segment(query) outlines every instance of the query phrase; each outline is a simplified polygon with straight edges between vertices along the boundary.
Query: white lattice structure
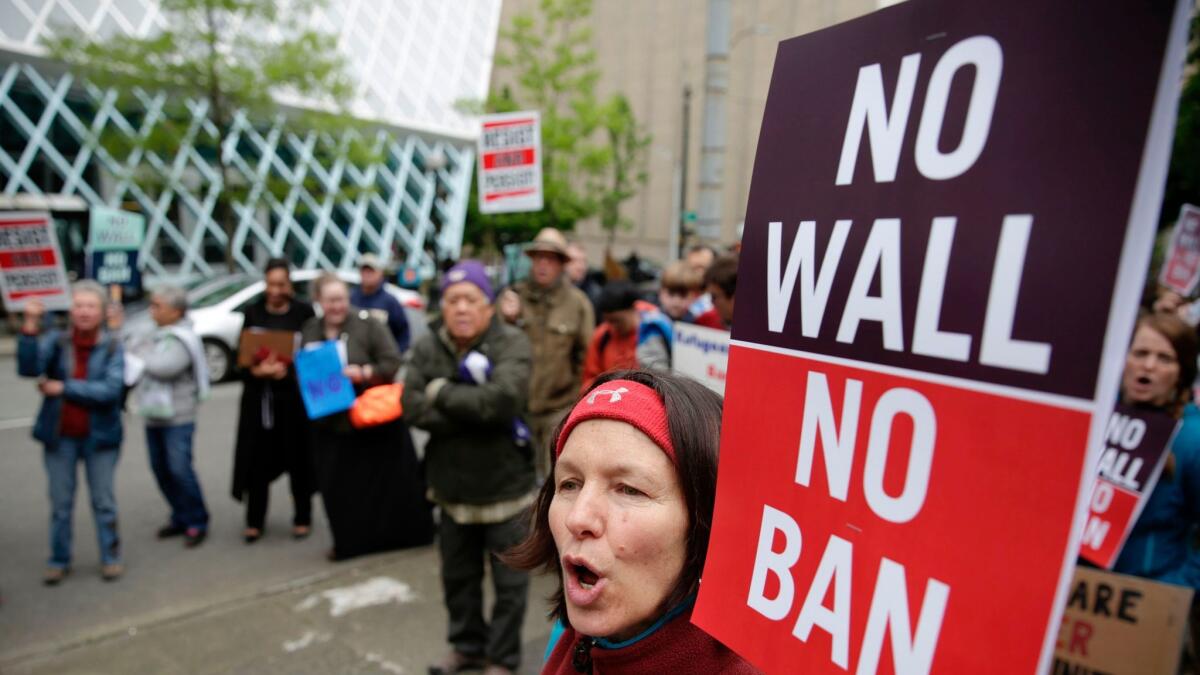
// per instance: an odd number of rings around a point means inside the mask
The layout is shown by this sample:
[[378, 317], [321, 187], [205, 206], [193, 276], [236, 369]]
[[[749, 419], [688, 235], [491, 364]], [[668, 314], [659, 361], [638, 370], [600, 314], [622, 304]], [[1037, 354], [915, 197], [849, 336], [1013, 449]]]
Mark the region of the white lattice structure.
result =
[[[359, 85], [359, 96], [351, 107], [354, 114], [365, 119], [379, 120], [406, 129], [471, 139], [477, 134], [477, 121], [456, 109], [456, 102], [465, 99], [481, 99], [486, 96], [500, 17], [501, 0], [331, 0], [324, 9], [316, 9], [307, 20], [314, 29], [337, 34], [338, 48], [347, 59]], [[0, 0], [0, 50], [35, 56], [44, 54], [39, 44], [48, 33], [61, 26], [103, 36], [116, 33], [145, 37], [166, 24], [157, 0]], [[285, 12], [290, 0], [275, 0]]]
[[[381, 160], [371, 166], [355, 166], [344, 151], [346, 138], [290, 133], [280, 121], [248, 120], [239, 114], [220, 151], [241, 197], [234, 205], [233, 249], [237, 264], [247, 271], [256, 269], [265, 255], [287, 255], [303, 267], [345, 268], [353, 266], [360, 252], [376, 252], [430, 271], [437, 257], [458, 257], [470, 185], [477, 123], [454, 108], [457, 101], [485, 96], [499, 17], [499, 0], [341, 0], [313, 13], [313, 24], [336, 32], [361, 88], [352, 109], [358, 117], [386, 122], [388, 129], [367, 140]], [[216, 135], [204, 101], [189, 101], [184, 144], [168, 157], [141, 150], [120, 159], [109, 154], [99, 140], [106, 132], [137, 140], [164, 122], [162, 95], [137, 91], [138, 110], [117, 110], [115, 92], [103, 91], [65, 74], [50, 76], [45, 66], [34, 66], [42, 36], [55, 26], [68, 25], [93, 33], [151, 34], [164, 21], [156, 0], [0, 0], [0, 194], [57, 192], [77, 195], [93, 205], [134, 205], [147, 216], [147, 236], [142, 258], [147, 275], [185, 278], [217, 274], [229, 237], [213, 216], [222, 181], [213, 153]], [[426, 171], [427, 157], [446, 158], [443, 167]], [[148, 172], [155, 176], [156, 188], [150, 191], [141, 178]]]

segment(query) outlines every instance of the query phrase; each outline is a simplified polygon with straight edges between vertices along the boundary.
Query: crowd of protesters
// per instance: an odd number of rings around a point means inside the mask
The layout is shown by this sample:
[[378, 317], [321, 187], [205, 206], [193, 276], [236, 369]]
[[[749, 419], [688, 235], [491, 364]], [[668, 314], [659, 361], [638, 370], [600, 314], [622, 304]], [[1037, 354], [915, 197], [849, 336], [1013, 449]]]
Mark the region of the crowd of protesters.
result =
[[[528, 278], [498, 289], [484, 264], [470, 259], [443, 268], [429, 295], [435, 302], [430, 329], [414, 341], [403, 307], [384, 287], [385, 263], [370, 253], [360, 259], [361, 285], [352, 289], [338, 276], [326, 273], [312, 283], [312, 302], [296, 297], [288, 261], [273, 258], [264, 266], [264, 295], [243, 310], [243, 330], [293, 334], [297, 350], [331, 341], [337, 343], [345, 374], [361, 400], [374, 386], [394, 384], [398, 415], [363, 428], [348, 411], [310, 420], [301, 393], [293, 354], [260, 349], [241, 370], [242, 388], [234, 443], [231, 496], [246, 506], [241, 538], [250, 545], [265, 536], [270, 483], [286, 473], [291, 487], [292, 538], [304, 539], [313, 532], [313, 496], [320, 496], [332, 539], [330, 560], [431, 543], [437, 534], [452, 650], [430, 672], [454, 672], [476, 665], [507, 673], [520, 663], [520, 628], [527, 603], [529, 572], [501, 557], [528, 536], [528, 514], [544, 485], [553, 485], [555, 431], [580, 398], [615, 370], [636, 369], [666, 373], [670, 369], [672, 325], [676, 320], [727, 329], [731, 322], [737, 259], [699, 245], [664, 270], [656, 285], [634, 283], [638, 275], [593, 270], [582, 247], [547, 227], [525, 249], [531, 266]], [[33, 434], [43, 445], [51, 501], [50, 556], [42, 580], [57, 586], [71, 570], [72, 519], [78, 463], [83, 463], [101, 552], [101, 578], [112, 581], [124, 574], [113, 481], [124, 434], [122, 413], [128, 411], [143, 425], [151, 470], [164, 499], [164, 523], [155, 533], [160, 540], [179, 536], [187, 548], [200, 546], [209, 534], [209, 510], [192, 459], [197, 417], [211, 389], [203, 346], [188, 318], [188, 293], [175, 286], [158, 286], [149, 296], [150, 329], [135, 333], [119, 304], [95, 281], [75, 283], [65, 329], [49, 328], [45, 308], [35, 300], [26, 306], [18, 350], [18, 374], [35, 379], [43, 400]], [[430, 434], [420, 461], [412, 440], [410, 425]], [[495, 606], [485, 621], [483, 582], [490, 575]]]
[[[430, 295], [437, 298], [429, 329], [414, 340], [401, 306], [383, 287], [383, 263], [372, 255], [361, 259], [363, 286], [353, 289], [332, 273], [313, 282], [313, 305], [295, 297], [286, 260], [266, 264], [264, 298], [246, 308], [244, 327], [294, 333], [297, 349], [333, 341], [359, 401], [382, 386], [397, 414], [363, 427], [347, 412], [309, 420], [292, 358], [268, 351], [243, 370], [231, 495], [246, 505], [243, 539], [249, 545], [264, 536], [270, 483], [287, 473], [292, 495], [292, 536], [302, 540], [312, 531], [312, 499], [319, 493], [330, 527], [332, 560], [438, 541], [450, 650], [429, 672], [513, 672], [521, 661], [520, 629], [526, 611], [530, 569], [556, 570], [563, 584], [553, 600], [558, 625], [548, 651], [548, 669], [566, 671], [574, 658], [615, 665], [628, 658], [669, 668], [695, 659], [736, 672], [750, 667], [687, 623], [706, 542], [695, 526], [711, 517], [713, 485], [694, 482], [714, 473], [720, 418], [720, 398], [669, 371], [675, 322], [728, 330], [733, 324], [738, 255], [698, 246], [665, 267], [654, 285], [592, 270], [581, 247], [546, 228], [525, 248], [531, 264], [528, 278], [499, 289], [483, 263], [465, 259], [443, 269]], [[43, 579], [58, 585], [70, 571], [77, 464], [83, 463], [99, 542], [102, 578], [115, 581], [123, 571], [113, 480], [123, 438], [122, 409], [139, 414], [153, 474], [167, 507], [159, 538], [179, 536], [189, 548], [204, 542], [210, 523], [204, 493], [191, 464], [197, 411], [210, 391], [203, 349], [187, 318], [187, 294], [174, 287], [160, 287], [150, 295], [151, 332], [128, 335], [120, 307], [93, 281], [74, 284], [66, 330], [46, 329], [44, 306], [28, 303], [18, 345], [18, 374], [36, 379], [43, 401], [32, 434], [43, 445], [51, 505], [49, 559]], [[1200, 589], [1200, 411], [1192, 402], [1199, 348], [1193, 306], [1164, 292], [1138, 320], [1126, 358], [1120, 397], [1125, 403], [1162, 409], [1182, 420], [1163, 473], [1116, 563], [1117, 571]], [[629, 605], [619, 616], [590, 607], [599, 574], [615, 575], [610, 593]], [[592, 492], [617, 470], [633, 472], [612, 496]], [[627, 555], [627, 547], [657, 543], [653, 560]], [[420, 460], [409, 427], [430, 434]], [[483, 611], [487, 578], [493, 587], [491, 612]], [[665, 560], [671, 563], [665, 577], [650, 573]], [[638, 648], [617, 638], [639, 635]]]

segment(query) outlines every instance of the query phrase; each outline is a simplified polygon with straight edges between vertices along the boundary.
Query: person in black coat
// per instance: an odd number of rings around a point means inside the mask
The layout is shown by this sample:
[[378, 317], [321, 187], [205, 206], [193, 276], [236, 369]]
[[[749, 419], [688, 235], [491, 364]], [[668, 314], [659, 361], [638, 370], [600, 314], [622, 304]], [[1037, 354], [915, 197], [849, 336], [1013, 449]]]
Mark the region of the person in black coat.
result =
[[[430, 544], [435, 536], [431, 505], [426, 499], [426, 489], [413, 442], [404, 418], [361, 428], [356, 427], [346, 411], [312, 420], [310, 438], [318, 485], [334, 544], [327, 556], [334, 561], [375, 552]], [[314, 297], [321, 305], [323, 316], [307, 321], [301, 332], [304, 346], [332, 340], [343, 344], [344, 373], [359, 395], [373, 386], [393, 383], [402, 360], [388, 327], [363, 310], [350, 306], [347, 284], [328, 272], [313, 282]]]
[[[283, 473], [288, 473], [294, 506], [292, 536], [299, 540], [310, 535], [312, 519], [312, 498], [316, 488], [311, 454], [309, 450], [309, 425], [290, 360], [282, 355], [271, 352], [256, 355], [255, 364], [245, 371], [236, 442], [232, 494], [235, 500], [246, 502], [245, 542], [256, 542], [264, 532], [270, 484]], [[243, 327], [299, 333], [304, 323], [316, 315], [310, 303], [295, 300], [287, 261], [279, 258], [268, 261], [265, 272], [266, 287], [263, 299], [246, 308]]]

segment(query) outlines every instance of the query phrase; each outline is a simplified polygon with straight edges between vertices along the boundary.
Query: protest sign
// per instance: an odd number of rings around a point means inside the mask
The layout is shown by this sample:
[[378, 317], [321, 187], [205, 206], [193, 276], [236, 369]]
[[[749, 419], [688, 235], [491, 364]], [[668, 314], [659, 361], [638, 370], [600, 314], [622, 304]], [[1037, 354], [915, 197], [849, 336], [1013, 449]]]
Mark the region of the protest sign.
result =
[[326, 341], [315, 347], [306, 348], [295, 355], [295, 369], [304, 404], [309, 418], [314, 419], [349, 410], [356, 398], [352, 383], [345, 375], [343, 364], [336, 341]]
[[1192, 589], [1109, 572], [1081, 567], [1076, 569], [1056, 641], [1052, 675], [1176, 675], [1193, 593]]
[[1089, 513], [1081, 541], [1080, 556], [1097, 565], [1109, 569], [1114, 565], [1131, 530], [1141, 513], [1160, 476], [1179, 421], [1164, 411], [1119, 404], [1110, 416], [1103, 441], [1104, 445], [1089, 501]]
[[70, 306], [69, 283], [65, 270], [61, 251], [52, 219], [48, 213], [32, 212], [9, 212], [0, 214], [0, 289], [5, 307], [10, 311], [21, 311], [30, 299], [39, 299], [49, 310], [64, 310]]
[[478, 145], [478, 200], [480, 212], [485, 214], [539, 211], [543, 206], [540, 129], [540, 114], [536, 111], [486, 115], [482, 117], [482, 127]]
[[1190, 204], [1184, 204], [1173, 229], [1170, 245], [1160, 272], [1159, 282], [1163, 286], [1183, 296], [1191, 296], [1200, 280], [1200, 208]]
[[90, 277], [105, 285], [120, 285], [125, 293], [137, 294], [141, 288], [141, 276], [139, 268], [139, 250], [144, 239], [145, 219], [143, 215], [118, 209], [94, 206], [90, 209], [88, 272]]
[[719, 394], [724, 395], [730, 335], [729, 331], [723, 331], [681, 322], [675, 322], [673, 328], [672, 361], [672, 369], [676, 372], [692, 377]]
[[725, 404], [716, 510], [694, 622], [767, 672], [1031, 673], [1048, 671], [1087, 511], [1087, 500], [1154, 237], [1173, 127], [1190, 3], [962, 3], [951, 0], [916, 0], [780, 44], [759, 139], [742, 243]]
[[239, 368], [248, 368], [269, 356], [273, 356], [278, 360], [286, 364], [292, 362], [296, 344], [299, 339], [299, 334], [293, 331], [271, 330], [255, 327], [242, 330], [239, 341], [237, 361]]

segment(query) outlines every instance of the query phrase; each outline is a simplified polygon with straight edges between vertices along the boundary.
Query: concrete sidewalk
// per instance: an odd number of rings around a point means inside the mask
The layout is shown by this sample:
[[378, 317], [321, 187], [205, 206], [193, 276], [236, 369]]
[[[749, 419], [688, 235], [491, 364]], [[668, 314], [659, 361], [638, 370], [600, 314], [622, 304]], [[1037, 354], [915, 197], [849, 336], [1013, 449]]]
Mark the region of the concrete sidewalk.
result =
[[[16, 659], [0, 664], [0, 671], [10, 674], [117, 674], [147, 672], [163, 674], [206, 673], [425, 673], [428, 664], [445, 653], [446, 614], [442, 606], [436, 549], [426, 548], [375, 556], [333, 565], [328, 572], [267, 589], [248, 597], [217, 599], [211, 603], [147, 617], [117, 621], [89, 635], [48, 642]], [[544, 618], [545, 599], [553, 587], [552, 578], [536, 577], [533, 584], [525, 623], [522, 673], [538, 673], [550, 627]], [[61, 590], [68, 591], [70, 578]]]

